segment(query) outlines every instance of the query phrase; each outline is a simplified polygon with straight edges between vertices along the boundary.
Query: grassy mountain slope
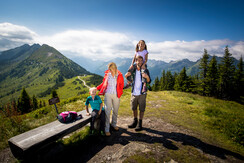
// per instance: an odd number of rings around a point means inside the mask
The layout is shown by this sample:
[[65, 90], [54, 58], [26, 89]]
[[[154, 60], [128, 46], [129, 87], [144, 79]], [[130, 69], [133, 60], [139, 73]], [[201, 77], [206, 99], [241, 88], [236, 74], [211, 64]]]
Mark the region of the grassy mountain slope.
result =
[[20, 94], [21, 88], [25, 87], [27, 91], [31, 96], [34, 94], [40, 98], [49, 95], [52, 89], [60, 87], [64, 85], [63, 81], [79, 75], [83, 75], [85, 74], [87, 75], [92, 74], [80, 66], [64, 56], [59, 52], [55, 49], [45, 44], [40, 47], [34, 51], [24, 51], [24, 52], [21, 56], [28, 54], [29, 56], [26, 58], [24, 58], [18, 62], [13, 61], [14, 65], [13, 64], [3, 73], [4, 77], [0, 82], [0, 87], [1, 91], [0, 96], [0, 103], [4, 104], [4, 103], [8, 102], [11, 98], [17, 98]]
[[0, 81], [4, 80], [8, 75], [11, 70], [15, 68], [21, 62], [26, 59], [34, 52], [38, 49], [40, 48], [40, 46], [39, 44], [35, 44], [31, 46], [26, 44], [18, 48], [12, 49], [5, 51], [0, 54]]

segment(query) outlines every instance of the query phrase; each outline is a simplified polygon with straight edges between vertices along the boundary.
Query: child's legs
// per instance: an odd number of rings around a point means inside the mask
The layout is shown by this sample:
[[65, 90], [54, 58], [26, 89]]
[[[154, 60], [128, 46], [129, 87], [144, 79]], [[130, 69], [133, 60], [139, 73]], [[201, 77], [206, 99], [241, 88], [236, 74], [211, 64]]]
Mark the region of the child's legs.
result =
[[112, 106], [112, 101], [111, 94], [105, 93], [104, 103], [105, 115], [105, 132], [109, 132], [110, 126], [110, 117]]
[[100, 131], [105, 131], [105, 112], [103, 109], [100, 115]]
[[[142, 76], [142, 83], [146, 83], [147, 82], [146, 78], [143, 78]], [[144, 74], [148, 75], [145, 71], [145, 69], [143, 69], [142, 68], [141, 73], [146, 73]]]
[[98, 114], [98, 110], [93, 110], [91, 114], [91, 118], [90, 127], [91, 130], [94, 130], [94, 124]]

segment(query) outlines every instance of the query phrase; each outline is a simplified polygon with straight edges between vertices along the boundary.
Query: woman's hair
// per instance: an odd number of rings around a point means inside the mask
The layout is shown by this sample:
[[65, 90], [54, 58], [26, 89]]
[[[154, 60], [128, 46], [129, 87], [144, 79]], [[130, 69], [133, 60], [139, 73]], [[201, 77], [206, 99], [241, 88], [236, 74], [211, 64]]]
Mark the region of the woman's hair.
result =
[[108, 69], [110, 69], [110, 68], [114, 69], [116, 74], [117, 74], [117, 66], [114, 62], [110, 62], [108, 65]]
[[137, 53], [139, 50], [139, 45], [138, 45], [140, 41], [143, 41], [145, 45], [145, 50], [147, 50], [147, 46], [144, 40], [140, 40], [137, 44], [136, 47], [135, 51], [136, 50]]

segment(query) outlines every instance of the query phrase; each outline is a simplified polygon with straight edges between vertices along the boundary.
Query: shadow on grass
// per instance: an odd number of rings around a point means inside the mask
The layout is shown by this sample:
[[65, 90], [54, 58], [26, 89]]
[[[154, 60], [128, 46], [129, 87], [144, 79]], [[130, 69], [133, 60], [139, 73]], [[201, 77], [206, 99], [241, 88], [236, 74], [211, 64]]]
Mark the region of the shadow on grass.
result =
[[[207, 154], [215, 156], [223, 160], [227, 158], [226, 156], [228, 155], [240, 160], [244, 160], [243, 156], [237, 153], [206, 143], [195, 137], [181, 133], [171, 132], [171, 133], [160, 131], [155, 130], [148, 128], [144, 128], [143, 132], [136, 132], [128, 130], [124, 128], [120, 128], [120, 130], [116, 132], [112, 132], [112, 136], [108, 137], [101, 136], [97, 135], [93, 136], [88, 136], [86, 139], [76, 143], [65, 146], [60, 143], [55, 143], [44, 149], [39, 153], [37, 157], [35, 157], [35, 162], [78, 162], [86, 162], [88, 161], [101, 151], [107, 146], [112, 146], [116, 144], [120, 144], [124, 146], [128, 144], [133, 141], [142, 142], [151, 144], [158, 143], [162, 144], [166, 148], [172, 150], [178, 150], [179, 148], [173, 144], [172, 140], [183, 143], [181, 145], [189, 145], [198, 149]], [[151, 133], [156, 136], [147, 135]], [[105, 160], [99, 160], [102, 162]]]

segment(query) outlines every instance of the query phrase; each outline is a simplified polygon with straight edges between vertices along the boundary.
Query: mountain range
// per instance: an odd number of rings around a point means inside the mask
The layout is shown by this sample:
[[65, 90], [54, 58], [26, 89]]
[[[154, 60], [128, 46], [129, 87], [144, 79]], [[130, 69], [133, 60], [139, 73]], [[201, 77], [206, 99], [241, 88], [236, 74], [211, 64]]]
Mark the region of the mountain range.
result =
[[[165, 72], [170, 71], [172, 72], [170, 73], [178, 73], [185, 67], [187, 71], [187, 74], [193, 76], [199, 73], [199, 69], [200, 59], [194, 62], [187, 59], [184, 59], [176, 61], [172, 61], [168, 63], [163, 61], [149, 59], [147, 65], [150, 72], [150, 75], [153, 81], [156, 77], [161, 77], [163, 70], [165, 70]], [[96, 60], [94, 61], [90, 59], [83, 57], [77, 57], [71, 59], [83, 67], [86, 67], [87, 70], [93, 73], [95, 73], [102, 76], [104, 75], [104, 72], [107, 68], [108, 63], [112, 62], [116, 63], [117, 66], [120, 71], [124, 74], [126, 73], [131, 64], [132, 60], [132, 58], [118, 58], [112, 59], [108, 61]], [[233, 58], [234, 59], [234, 63], [235, 67], [237, 65], [239, 61], [237, 59]], [[217, 62], [220, 63], [222, 58], [223, 57], [217, 57], [216, 55]], [[211, 60], [212, 56], [211, 57], [210, 55], [209, 60]]]
[[[125, 74], [131, 64], [132, 58], [116, 58], [109, 61], [95, 60], [89, 59], [85, 57], [78, 57], [70, 59], [67, 58], [57, 50], [45, 44], [41, 45], [37, 44], [33, 44], [32, 46], [25, 44], [25, 45], [5, 51], [0, 52], [0, 104], [10, 100], [12, 98], [17, 98], [20, 94], [21, 89], [24, 87], [29, 91], [31, 95], [35, 94], [37, 97], [42, 98], [50, 94], [51, 90], [55, 88], [56, 89], [64, 86], [65, 80], [78, 76], [93, 75], [91, 83], [95, 85], [102, 80], [102, 78], [109, 62], [115, 62], [119, 70], [124, 74]], [[157, 77], [161, 77], [163, 70], [179, 73], [185, 66], [188, 75], [196, 75], [199, 71], [200, 58], [198, 61], [194, 62], [187, 59], [183, 59], [178, 61], [172, 61], [168, 63], [162, 61], [149, 59], [148, 66], [152, 80], [153, 80]], [[234, 64], [237, 66], [238, 60], [234, 59]], [[217, 57], [217, 61], [220, 63], [221, 57]], [[76, 81], [72, 82], [66, 82], [69, 83], [76, 83]], [[91, 80], [90, 76], [87, 80]], [[68, 85], [65, 89], [69, 89]]]

